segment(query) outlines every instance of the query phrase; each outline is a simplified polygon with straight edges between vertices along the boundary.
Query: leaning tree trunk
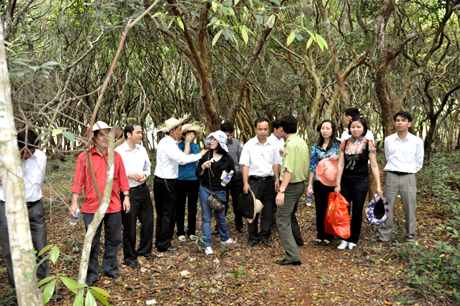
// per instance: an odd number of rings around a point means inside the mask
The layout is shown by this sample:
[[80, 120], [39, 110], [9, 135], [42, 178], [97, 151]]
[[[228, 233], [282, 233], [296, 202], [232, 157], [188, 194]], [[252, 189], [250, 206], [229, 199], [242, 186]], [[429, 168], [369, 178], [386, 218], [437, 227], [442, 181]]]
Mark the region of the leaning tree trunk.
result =
[[[0, 143], [0, 162], [3, 186], [5, 198], [5, 210], [8, 226], [11, 256], [12, 260], [14, 275], [14, 279], [17, 295], [19, 305], [43, 305], [41, 293], [37, 286], [35, 274], [35, 256], [33, 252], [33, 245], [30, 230], [28, 212], [25, 199], [25, 188], [23, 178], [23, 173], [17, 143], [10, 88], [3, 34], [3, 27], [0, 26]], [[0, 25], [4, 23], [0, 20]]]
[[[107, 173], [107, 177], [106, 184], [102, 200], [98, 209], [94, 216], [94, 219], [88, 227], [85, 238], [81, 257], [79, 274], [77, 283], [84, 284], [86, 280], [90, 253], [91, 249], [92, 242], [95, 235], [97, 229], [102, 221], [109, 206], [113, 183], [114, 167], [114, 132], [113, 130], [110, 134], [109, 143], [109, 148]], [[94, 179], [92, 184], [98, 184]], [[85, 161], [89, 164], [89, 160]], [[89, 156], [87, 154], [87, 159]]]

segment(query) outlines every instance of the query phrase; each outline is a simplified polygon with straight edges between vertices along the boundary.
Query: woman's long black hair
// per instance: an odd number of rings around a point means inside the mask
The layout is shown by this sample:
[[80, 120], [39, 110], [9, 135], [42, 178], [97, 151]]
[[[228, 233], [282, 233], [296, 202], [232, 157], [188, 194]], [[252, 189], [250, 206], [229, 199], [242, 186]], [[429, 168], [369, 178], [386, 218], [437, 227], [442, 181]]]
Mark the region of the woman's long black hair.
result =
[[317, 126], [317, 132], [319, 132], [319, 137], [317, 143], [317, 145], [320, 149], [324, 143], [324, 138], [321, 133], [321, 129], [323, 124], [328, 122], [329, 123], [331, 124], [332, 132], [326, 151], [329, 151], [332, 147], [335, 144], [339, 144], [339, 142], [336, 138], [336, 127], [335, 123], [331, 120], [327, 119], [328, 120], [323, 120], [322, 123]]

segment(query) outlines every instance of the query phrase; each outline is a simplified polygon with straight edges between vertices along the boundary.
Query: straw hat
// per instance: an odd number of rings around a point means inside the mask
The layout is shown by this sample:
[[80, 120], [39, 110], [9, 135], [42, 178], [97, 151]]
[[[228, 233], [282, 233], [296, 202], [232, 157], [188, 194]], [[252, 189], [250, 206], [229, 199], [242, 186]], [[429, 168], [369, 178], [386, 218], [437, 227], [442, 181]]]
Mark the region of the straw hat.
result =
[[196, 122], [195, 123], [191, 123], [183, 125], [182, 131], [183, 135], [184, 135], [189, 132], [195, 132], [195, 133], [197, 137], [200, 135], [201, 135], [203, 128], [204, 125], [202, 123]]
[[248, 222], [251, 223], [253, 222], [257, 214], [257, 213], [261, 212], [264, 206], [260, 200], [256, 199], [254, 194], [251, 190], [246, 194], [242, 192], [238, 197], [238, 205], [237, 209], [240, 214], [248, 218]]
[[330, 158], [325, 158], [320, 161], [317, 166], [316, 171], [316, 176], [321, 183], [326, 186], [331, 186], [331, 187], [336, 185], [336, 178], [338, 166], [338, 162], [334, 161]]
[[171, 118], [165, 121], [165, 123], [157, 128], [157, 131], [160, 132], [168, 132], [173, 129], [181, 125], [189, 118], [189, 114], [185, 114], [182, 118], [178, 119], [175, 118]]

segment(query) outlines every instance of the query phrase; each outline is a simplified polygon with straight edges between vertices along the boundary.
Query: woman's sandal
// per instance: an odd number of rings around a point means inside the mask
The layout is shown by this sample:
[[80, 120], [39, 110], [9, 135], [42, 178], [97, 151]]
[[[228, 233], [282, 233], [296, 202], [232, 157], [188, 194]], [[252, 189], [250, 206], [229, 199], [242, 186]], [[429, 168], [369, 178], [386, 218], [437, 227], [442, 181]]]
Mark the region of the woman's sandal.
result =
[[320, 239], [316, 239], [314, 243], [315, 246], [320, 245], [324, 242]]
[[321, 243], [322, 246], [326, 246], [331, 244], [331, 241], [330, 241], [326, 239], [324, 239]]

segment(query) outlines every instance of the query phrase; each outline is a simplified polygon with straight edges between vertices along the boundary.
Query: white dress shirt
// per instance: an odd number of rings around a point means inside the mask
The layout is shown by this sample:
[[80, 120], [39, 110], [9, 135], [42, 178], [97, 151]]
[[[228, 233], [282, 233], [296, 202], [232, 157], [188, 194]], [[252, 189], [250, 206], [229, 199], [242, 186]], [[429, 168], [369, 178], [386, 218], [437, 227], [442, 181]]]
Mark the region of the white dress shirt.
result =
[[[37, 149], [31, 157], [26, 160], [21, 159], [21, 163], [23, 171], [23, 176], [25, 187], [25, 196], [26, 202], [34, 202], [40, 200], [42, 197], [42, 192], [41, 187], [45, 174], [47, 161], [45, 153]], [[0, 200], [5, 201], [4, 191], [3, 186], [4, 178], [2, 178], [2, 183], [0, 186]]]
[[411, 173], [417, 173], [423, 167], [424, 149], [424, 145], [422, 139], [410, 133], [408, 133], [404, 140], [400, 139], [397, 133], [395, 133], [385, 138], [385, 152], [387, 163], [383, 171], [393, 171]]
[[[341, 142], [348, 139], [352, 136], [348, 131], [349, 130], [345, 130], [342, 134], [341, 137]], [[375, 145], [375, 142], [373, 134], [370, 130], [368, 130], [365, 136], [366, 139], [371, 140]]]
[[119, 146], [114, 150], [121, 155], [125, 169], [128, 180], [129, 185], [131, 188], [136, 187], [144, 183], [145, 182], [138, 182], [129, 178], [128, 176], [128, 172], [134, 172], [140, 174], [144, 173], [148, 177], [151, 173], [151, 165], [149, 157], [145, 148], [139, 144], [135, 144], [134, 150], [131, 150], [129, 146], [126, 141]]
[[283, 149], [285, 145], [285, 141], [283, 137], [281, 138], [277, 138], [273, 133], [266, 139], [269, 141], [270, 141], [275, 144], [276, 147], [277, 145], [279, 155], [280, 155], [280, 163], [282, 166], [282, 160], [283, 154], [279, 153], [279, 149]]
[[265, 177], [274, 175], [273, 166], [281, 163], [279, 152], [279, 149], [274, 143], [267, 140], [263, 145], [259, 142], [256, 136], [248, 141], [244, 146], [242, 152], [240, 159], [240, 164], [249, 167], [249, 176]]
[[154, 174], [157, 177], [164, 179], [176, 179], [178, 176], [178, 166], [198, 161], [202, 157], [201, 154], [195, 154], [187, 155], [178, 148], [178, 143], [173, 138], [167, 135], [159, 142], [157, 149], [156, 166]]

